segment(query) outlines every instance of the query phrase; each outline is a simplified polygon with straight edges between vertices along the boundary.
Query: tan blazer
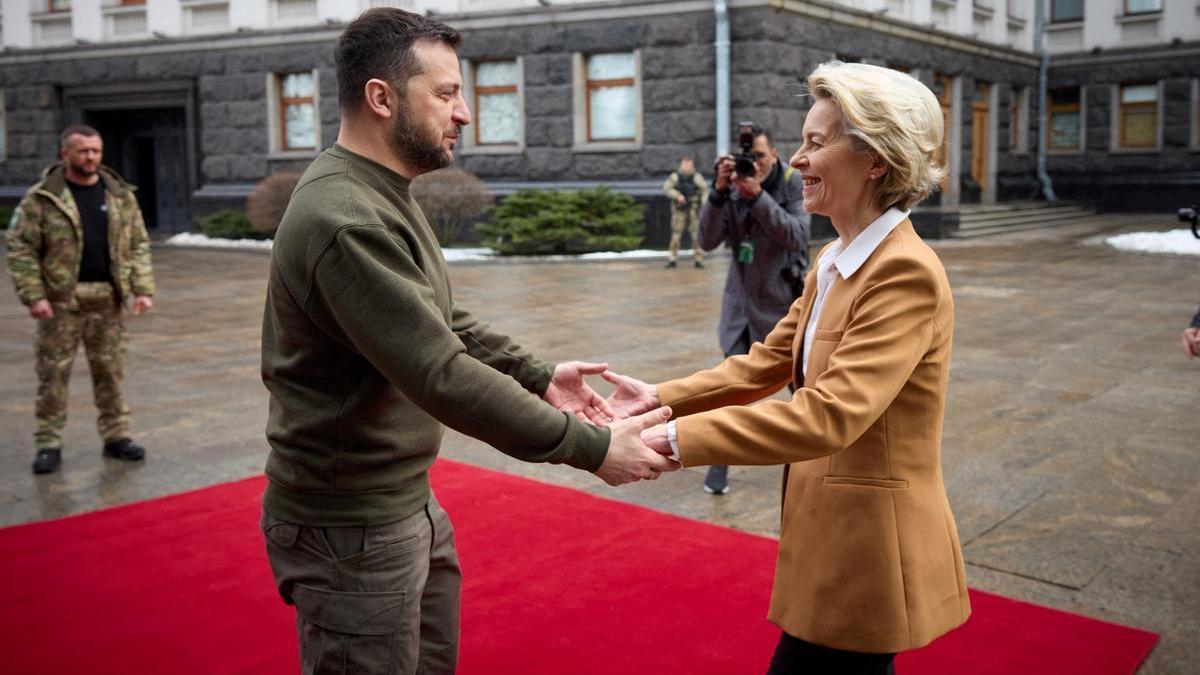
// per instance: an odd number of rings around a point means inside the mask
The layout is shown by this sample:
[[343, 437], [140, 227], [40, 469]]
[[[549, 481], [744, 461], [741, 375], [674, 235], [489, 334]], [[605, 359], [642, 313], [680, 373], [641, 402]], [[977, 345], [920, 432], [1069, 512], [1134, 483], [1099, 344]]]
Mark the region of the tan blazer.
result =
[[[675, 410], [681, 461], [686, 466], [713, 464], [752, 465], [786, 464], [781, 533], [769, 618], [790, 635], [821, 645], [860, 652], [897, 652], [919, 647], [963, 623], [970, 613], [964, 565], [954, 520], [944, 488], [940, 462], [941, 434], [953, 328], [953, 301], [941, 261], [905, 220], [898, 225], [849, 279], [838, 278], [828, 292], [810, 351], [807, 376], [800, 380], [804, 334], [817, 287], [815, 270], [809, 275], [804, 292], [772, 332], [747, 355], [731, 357], [715, 368], [659, 385], [659, 398]], [[798, 387], [790, 401], [769, 400], [749, 405], [779, 391], [789, 380]]]

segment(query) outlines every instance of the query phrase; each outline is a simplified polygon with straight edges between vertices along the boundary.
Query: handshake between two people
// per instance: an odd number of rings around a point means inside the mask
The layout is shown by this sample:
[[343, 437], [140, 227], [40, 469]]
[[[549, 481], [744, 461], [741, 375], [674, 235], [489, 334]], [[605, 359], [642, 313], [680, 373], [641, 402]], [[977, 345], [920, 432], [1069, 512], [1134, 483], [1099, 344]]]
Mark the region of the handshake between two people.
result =
[[[672, 458], [673, 452], [667, 436], [666, 425], [671, 416], [671, 409], [660, 404], [656, 386], [609, 371], [607, 363], [588, 363], [571, 360], [557, 365], [543, 399], [557, 409], [573, 414], [583, 422], [611, 428], [611, 441], [604, 461], [594, 473], [608, 484], [614, 486], [641, 480], [656, 480], [662, 473], [681, 469], [681, 464]], [[606, 399], [593, 390], [586, 380], [588, 375], [598, 375], [615, 386], [613, 393]]]

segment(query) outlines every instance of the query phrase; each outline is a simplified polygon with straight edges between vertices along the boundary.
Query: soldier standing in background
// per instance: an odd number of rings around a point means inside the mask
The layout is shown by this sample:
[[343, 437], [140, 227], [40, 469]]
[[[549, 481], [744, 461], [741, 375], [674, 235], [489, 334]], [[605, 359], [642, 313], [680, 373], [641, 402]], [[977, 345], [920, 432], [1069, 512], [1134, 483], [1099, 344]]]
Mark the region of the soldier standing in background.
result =
[[680, 159], [678, 170], [671, 173], [663, 186], [663, 191], [671, 202], [672, 208], [672, 217], [671, 224], [672, 234], [669, 247], [669, 260], [665, 267], [672, 268], [677, 267], [677, 259], [683, 231], [687, 229], [691, 237], [694, 253], [694, 267], [703, 268], [703, 250], [700, 246], [697, 234], [700, 206], [708, 196], [708, 186], [703, 176], [696, 172], [692, 157], [686, 156]]
[[104, 456], [130, 461], [142, 460], [146, 451], [129, 438], [130, 415], [122, 394], [126, 334], [122, 312], [125, 299], [133, 296], [133, 312], [139, 315], [152, 308], [154, 291], [149, 240], [132, 186], [111, 169], [101, 165], [102, 143], [99, 133], [89, 126], [73, 125], [61, 132], [60, 161], [44, 169], [40, 181], [28, 190], [16, 209], [7, 234], [7, 263], [18, 296], [38, 323], [35, 342], [36, 367], [39, 383], [36, 407], [37, 429], [34, 436], [37, 453], [32, 467], [35, 474], [56, 472], [61, 466], [62, 433], [66, 422], [67, 396], [71, 368], [81, 339], [89, 362]]

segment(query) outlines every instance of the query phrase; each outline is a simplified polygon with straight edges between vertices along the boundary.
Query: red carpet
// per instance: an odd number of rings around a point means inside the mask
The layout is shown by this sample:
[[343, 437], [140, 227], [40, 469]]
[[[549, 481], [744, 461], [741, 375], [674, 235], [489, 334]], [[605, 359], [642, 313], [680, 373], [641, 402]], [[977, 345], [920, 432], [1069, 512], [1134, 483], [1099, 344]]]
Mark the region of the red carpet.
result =
[[[437, 493], [455, 522], [465, 579], [461, 671], [464, 675], [639, 674], [762, 674], [779, 633], [764, 619], [773, 569], [775, 541], [507, 475], [442, 460], [433, 472]], [[258, 478], [60, 520], [0, 529], [0, 671], [8, 675], [296, 673], [294, 612], [275, 594], [257, 526], [263, 481]], [[901, 656], [897, 668], [900, 674], [1122, 675], [1134, 672], [1158, 639], [1155, 634], [973, 591], [974, 614], [968, 624], [921, 651]]]

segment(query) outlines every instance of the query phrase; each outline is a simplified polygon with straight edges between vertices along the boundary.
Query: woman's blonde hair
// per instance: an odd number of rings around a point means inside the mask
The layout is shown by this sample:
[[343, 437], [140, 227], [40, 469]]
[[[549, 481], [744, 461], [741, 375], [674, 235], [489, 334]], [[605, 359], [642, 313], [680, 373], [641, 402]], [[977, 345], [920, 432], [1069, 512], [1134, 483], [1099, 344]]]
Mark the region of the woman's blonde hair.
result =
[[944, 138], [944, 123], [940, 104], [928, 87], [909, 75], [879, 66], [833, 61], [819, 65], [807, 79], [809, 93], [817, 99], [830, 99], [842, 109], [845, 129], [855, 149], [875, 155], [889, 166], [876, 192], [881, 206], [908, 209], [930, 194], [940, 183], [946, 171], [936, 160]]

